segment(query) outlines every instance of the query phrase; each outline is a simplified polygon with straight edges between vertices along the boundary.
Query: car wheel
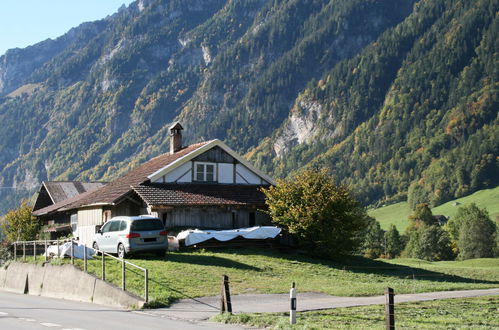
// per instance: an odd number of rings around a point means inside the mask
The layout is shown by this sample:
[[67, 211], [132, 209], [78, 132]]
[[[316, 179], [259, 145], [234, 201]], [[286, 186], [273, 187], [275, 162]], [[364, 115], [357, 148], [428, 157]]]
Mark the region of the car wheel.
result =
[[126, 253], [124, 245], [120, 243], [118, 246], [118, 250], [117, 248], [118, 253], [118, 257], [124, 259], [126, 257]]
[[96, 254], [98, 254], [98, 252], [97, 252], [99, 249], [98, 245], [95, 241], [92, 246], [95, 251], [96, 249]]

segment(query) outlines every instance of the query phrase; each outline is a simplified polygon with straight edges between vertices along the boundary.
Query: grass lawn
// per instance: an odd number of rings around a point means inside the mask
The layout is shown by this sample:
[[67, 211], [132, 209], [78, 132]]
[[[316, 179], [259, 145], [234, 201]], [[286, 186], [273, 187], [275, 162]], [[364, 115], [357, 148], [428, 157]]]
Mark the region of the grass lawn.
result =
[[[499, 329], [499, 296], [490, 296], [476, 298], [450, 299], [411, 303], [395, 304], [395, 328], [410, 329]], [[356, 307], [297, 313], [297, 325], [289, 326], [289, 314], [285, 313], [220, 315], [213, 317], [212, 321], [241, 324], [256, 327], [270, 327], [276, 329], [385, 329], [384, 306], [380, 305]]]
[[[149, 269], [150, 283], [150, 300], [155, 302], [153, 306], [165, 305], [182, 298], [218, 295], [220, 291], [221, 277], [225, 274], [230, 277], [231, 294], [252, 293], [287, 293], [293, 280], [302, 292], [322, 292], [333, 295], [346, 296], [365, 296], [382, 294], [386, 286], [394, 287], [396, 293], [409, 293], [480, 288], [490, 288], [499, 286], [499, 259], [483, 259], [477, 261], [481, 266], [466, 265], [462, 262], [433, 263], [411, 259], [405, 259], [385, 261], [354, 257], [338, 262], [307, 257], [299, 254], [286, 254], [275, 250], [255, 249], [229, 249], [188, 252], [168, 253], [164, 259], [151, 257], [143, 259], [128, 259], [132, 262]], [[141, 295], [144, 287], [142, 273], [133, 271], [127, 266], [127, 288]], [[121, 265], [116, 261], [110, 259], [106, 264], [106, 277], [117, 285], [121, 285]], [[101, 266], [100, 260], [89, 260], [89, 270], [100, 277]], [[82, 260], [76, 262], [81, 266]]]
[[[446, 203], [432, 209], [432, 213], [436, 215], [440, 214], [452, 217], [456, 214], [459, 207], [473, 203], [476, 203], [478, 207], [487, 209], [492, 220], [499, 216], [499, 187], [478, 191], [472, 194]], [[380, 222], [381, 227], [385, 230], [389, 228], [390, 224], [394, 224], [400, 232], [404, 233], [408, 223], [408, 217], [412, 212], [407, 202], [401, 202], [376, 209], [368, 210], [368, 214]], [[462, 205], [454, 206], [452, 205], [456, 202], [460, 203]]]

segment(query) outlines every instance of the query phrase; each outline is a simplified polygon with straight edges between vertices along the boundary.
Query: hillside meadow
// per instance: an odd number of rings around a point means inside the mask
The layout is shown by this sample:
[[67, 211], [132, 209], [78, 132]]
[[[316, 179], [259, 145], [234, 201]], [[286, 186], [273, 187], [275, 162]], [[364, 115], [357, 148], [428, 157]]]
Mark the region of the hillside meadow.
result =
[[[499, 187], [491, 189], [484, 189], [467, 196], [447, 202], [432, 209], [432, 213], [435, 215], [443, 215], [451, 217], [455, 216], [459, 207], [475, 203], [478, 207], [487, 209], [492, 220], [499, 216]], [[394, 204], [385, 206], [375, 209], [368, 210], [368, 214], [380, 222], [382, 229], [388, 229], [391, 224], [394, 224], [400, 232], [404, 232], [408, 224], [408, 217], [412, 212], [407, 202], [401, 202]]]
[[[163, 258], [156, 258], [145, 256], [140, 259], [129, 259], [129, 261], [149, 269], [151, 306], [165, 306], [178, 299], [195, 297], [219, 295], [222, 274], [230, 277], [230, 289], [232, 294], [257, 293], [287, 293], [292, 282], [296, 282], [299, 292], [321, 292], [332, 295], [345, 296], [369, 296], [382, 294], [386, 286], [394, 287], [396, 293], [416, 293], [437, 291], [492, 288], [499, 286], [499, 259], [483, 259], [460, 262], [455, 261], [443, 262], [430, 262], [413, 259], [375, 260], [357, 257], [334, 261], [309, 257], [294, 253], [283, 253], [276, 250], [262, 249], [224, 249], [169, 253]], [[143, 291], [143, 280], [142, 273], [134, 273], [132, 269], [127, 268], [127, 288], [141, 295]], [[117, 285], [121, 286], [121, 264], [110, 259], [106, 264], [106, 277]], [[99, 258], [89, 261], [88, 270], [98, 276], [101, 274], [101, 262]], [[83, 262], [77, 259], [77, 264], [81, 267]]]

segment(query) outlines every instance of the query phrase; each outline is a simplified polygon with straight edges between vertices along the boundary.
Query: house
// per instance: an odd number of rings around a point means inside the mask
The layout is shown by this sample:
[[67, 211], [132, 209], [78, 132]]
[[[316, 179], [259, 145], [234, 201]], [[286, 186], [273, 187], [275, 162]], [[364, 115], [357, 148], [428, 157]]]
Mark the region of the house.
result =
[[166, 228], [184, 227], [197, 228], [217, 228], [224, 229], [245, 227], [267, 223], [269, 219], [261, 210], [265, 208], [265, 197], [259, 188], [275, 184], [271, 178], [254, 167], [220, 140], [217, 139], [182, 147], [182, 126], [177, 122], [170, 127], [170, 152], [158, 156], [137, 167], [119, 178], [102, 186], [37, 210], [32, 213], [39, 218], [61, 217], [63, 213], [70, 217], [73, 228], [73, 235], [85, 244], [91, 245], [96, 229], [112, 217], [122, 215], [133, 215], [148, 214], [156, 216], [163, 220]]
[[[33, 209], [34, 212], [49, 206], [56, 204], [74, 197], [82, 193], [96, 189], [104, 185], [106, 182], [88, 182], [66, 181], [43, 181], [37, 195]], [[40, 218], [41, 223], [46, 227], [44, 231], [50, 233], [51, 239], [58, 237], [67, 235], [71, 233], [70, 216], [65, 213], [58, 213], [47, 217], [42, 215]]]
[[443, 215], [434, 215], [433, 217], [438, 225], [442, 226], [446, 224], [450, 218]]

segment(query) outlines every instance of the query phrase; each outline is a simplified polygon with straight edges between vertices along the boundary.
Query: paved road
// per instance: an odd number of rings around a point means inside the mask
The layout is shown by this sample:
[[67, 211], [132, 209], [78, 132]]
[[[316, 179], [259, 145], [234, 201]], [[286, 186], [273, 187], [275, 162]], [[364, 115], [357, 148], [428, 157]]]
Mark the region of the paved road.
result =
[[138, 311], [127, 311], [86, 303], [35, 296], [17, 294], [0, 291], [0, 329], [12, 330], [21, 329], [83, 329], [87, 330], [100, 329], [112, 330], [137, 329], [184, 329], [188, 330], [209, 329], [242, 329], [239, 327], [201, 321], [172, 320], [165, 315], [149, 314], [148, 310]]
[[[385, 296], [361, 297], [340, 297], [319, 293], [298, 293], [297, 298], [297, 310], [302, 311], [328, 309], [343, 307], [348, 307], [381, 304], [385, 303]], [[169, 308], [151, 310], [150, 312], [156, 315], [171, 318], [190, 320], [206, 320], [210, 317], [218, 313], [219, 297], [204, 297], [193, 299], [184, 299], [174, 304]], [[288, 294], [256, 294], [252, 295], [236, 295], [231, 297], [233, 310], [234, 313], [288, 312], [290, 304]], [[395, 303], [421, 301], [441, 299], [474, 297], [490, 295], [499, 295], [499, 288], [495, 289], [479, 290], [450, 291], [413, 294], [405, 294], [395, 295]]]

